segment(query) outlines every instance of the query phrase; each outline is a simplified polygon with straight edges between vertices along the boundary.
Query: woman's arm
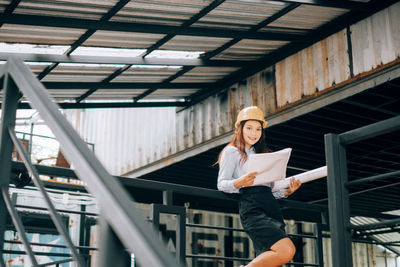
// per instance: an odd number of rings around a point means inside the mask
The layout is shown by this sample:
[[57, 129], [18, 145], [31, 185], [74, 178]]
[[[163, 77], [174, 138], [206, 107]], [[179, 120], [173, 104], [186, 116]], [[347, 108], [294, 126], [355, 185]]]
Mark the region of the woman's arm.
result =
[[238, 188], [245, 187], [253, 185], [254, 181], [255, 177], [256, 179], [257, 172], [252, 172], [234, 180], [234, 184], [235, 188]]
[[293, 176], [290, 181], [289, 186], [284, 193], [285, 196], [288, 196], [292, 194], [301, 186], [302, 182], [300, 180], [296, 179]]

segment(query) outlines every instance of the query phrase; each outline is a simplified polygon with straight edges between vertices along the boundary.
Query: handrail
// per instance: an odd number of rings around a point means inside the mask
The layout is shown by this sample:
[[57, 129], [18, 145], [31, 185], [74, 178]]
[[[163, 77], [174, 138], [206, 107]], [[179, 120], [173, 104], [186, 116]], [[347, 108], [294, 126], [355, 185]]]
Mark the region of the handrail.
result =
[[[81, 180], [85, 182], [87, 190], [94, 196], [100, 208], [101, 214], [124, 245], [130, 252], [135, 253], [140, 263], [146, 266], [169, 266], [173, 267], [181, 265], [172, 255], [167, 249], [165, 245], [160, 242], [158, 237], [145, 220], [142, 214], [133, 204], [131, 198], [118, 181], [110, 175], [96, 158], [65, 118], [59, 111], [59, 107], [44, 87], [22, 60], [17, 58], [10, 58], [0, 72], [0, 79], [3, 75], [8, 78], [3, 80], [7, 83], [13, 82], [16, 87], [12, 86], [5, 86], [6, 93], [11, 90], [19, 90], [29, 102], [32, 107], [36, 109], [41, 117], [47, 124], [59, 142], [68, 161], [74, 165], [77, 174]], [[16, 107], [17, 103], [11, 103], [11, 107], [16, 111]], [[7, 138], [6, 134], [1, 138]], [[3, 108], [8, 105], [4, 103]]]

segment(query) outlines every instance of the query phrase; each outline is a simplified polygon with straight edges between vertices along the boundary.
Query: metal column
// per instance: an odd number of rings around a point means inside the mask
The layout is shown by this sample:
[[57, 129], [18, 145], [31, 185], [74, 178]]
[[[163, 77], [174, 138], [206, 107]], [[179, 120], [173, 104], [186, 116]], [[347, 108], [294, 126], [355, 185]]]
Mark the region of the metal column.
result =
[[101, 218], [100, 225], [101, 237], [99, 247], [98, 262], [98, 266], [103, 267], [107, 267], [111, 266], [118, 267], [131, 267], [131, 258], [129, 253], [125, 250], [124, 246], [119, 239], [115, 233], [105, 220]]
[[[3, 104], [0, 134], [0, 187], [4, 190], [8, 191], [11, 169], [11, 165], [13, 145], [8, 133], [8, 129], [15, 126], [16, 113], [17, 103], [20, 96], [19, 95], [17, 87], [8, 74], [3, 77], [4, 86], [3, 87]], [[8, 215], [5, 201], [0, 193], [0, 253], [1, 257], [0, 262], [0, 266], [4, 266], [4, 262], [2, 257], [4, 244], [4, 235], [6, 227], [6, 219]], [[7, 64], [4, 68], [8, 68]]]
[[181, 261], [184, 265], [186, 254], [186, 211], [185, 207], [176, 206], [168, 205], [155, 204], [151, 204], [150, 211], [151, 212], [150, 216], [150, 220], [152, 220], [153, 226], [156, 231], [159, 231], [160, 215], [161, 213], [168, 214], [173, 214], [177, 215], [176, 234], [176, 255], [177, 259]]
[[335, 134], [327, 134], [325, 137], [325, 149], [328, 172], [327, 182], [328, 190], [328, 197], [329, 217], [331, 237], [332, 247], [332, 262], [333, 266], [348, 267], [352, 267], [352, 258], [351, 237], [349, 229], [350, 225], [349, 198], [348, 190], [345, 185], [348, 181], [346, 155], [345, 147], [340, 142], [340, 137]]

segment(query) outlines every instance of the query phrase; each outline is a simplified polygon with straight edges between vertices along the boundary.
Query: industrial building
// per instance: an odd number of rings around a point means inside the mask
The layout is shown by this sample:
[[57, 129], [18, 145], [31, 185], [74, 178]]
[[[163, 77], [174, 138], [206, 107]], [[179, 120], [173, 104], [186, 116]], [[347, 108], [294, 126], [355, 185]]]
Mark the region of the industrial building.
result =
[[268, 126], [265, 130], [268, 146], [274, 151], [289, 147], [293, 150], [285, 173], [290, 177], [327, 165], [327, 176], [304, 184], [289, 198], [279, 200], [286, 223], [286, 230], [296, 246], [296, 256], [285, 266], [370, 267], [394, 267], [400, 265], [400, 172], [400, 2], [392, 0], [115, 0], [85, 1], [81, 0], [0, 0], [0, 86], [1, 104], [0, 157], [0, 266], [198, 266], [229, 267], [244, 265], [254, 258], [253, 245], [240, 224], [236, 196], [217, 191], [218, 154], [232, 137], [237, 114], [243, 107], [257, 105], [264, 111]]

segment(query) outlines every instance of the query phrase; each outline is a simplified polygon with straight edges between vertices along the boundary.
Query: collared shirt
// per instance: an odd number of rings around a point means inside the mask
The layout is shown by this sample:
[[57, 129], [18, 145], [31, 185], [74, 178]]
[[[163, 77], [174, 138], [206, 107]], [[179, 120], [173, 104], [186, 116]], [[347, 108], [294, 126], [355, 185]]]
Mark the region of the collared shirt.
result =
[[[222, 153], [220, 162], [219, 167], [218, 182], [217, 186], [219, 190], [228, 193], [239, 193], [239, 188], [235, 188], [234, 184], [234, 180], [247, 174], [248, 165], [248, 161], [244, 162], [245, 163], [240, 162], [241, 156], [239, 151], [236, 147], [232, 146], [227, 146]], [[285, 194], [284, 196], [285, 189], [282, 189], [276, 192], [272, 192], [275, 198], [286, 198]], [[251, 154], [255, 154], [255, 151], [253, 147], [249, 149], [245, 148], [245, 151], [248, 157]], [[273, 182], [268, 184], [263, 185], [273, 187]]]

